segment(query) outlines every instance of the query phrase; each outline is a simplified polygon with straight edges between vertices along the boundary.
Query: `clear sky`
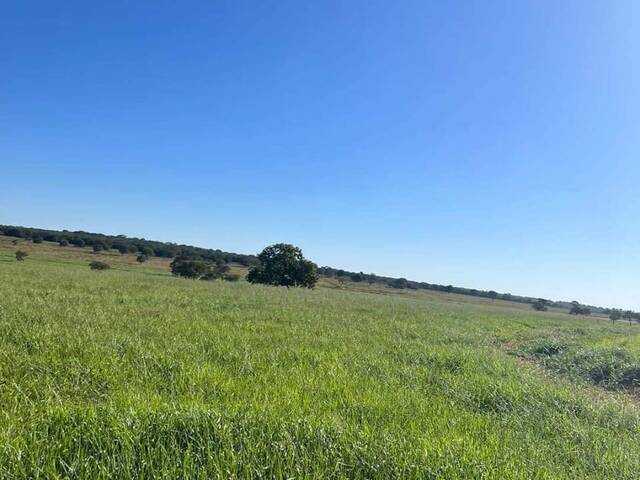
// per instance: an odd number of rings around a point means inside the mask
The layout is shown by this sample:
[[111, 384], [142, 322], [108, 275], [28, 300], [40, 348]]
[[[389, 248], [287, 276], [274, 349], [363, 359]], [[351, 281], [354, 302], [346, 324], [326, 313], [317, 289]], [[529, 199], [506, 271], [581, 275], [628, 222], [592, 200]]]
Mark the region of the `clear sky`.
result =
[[317, 264], [432, 282], [640, 309], [640, 1], [625, 1], [252, 1], [35, 1], [3, 2], [0, 30], [0, 223], [132, 235], [253, 254], [276, 240], [297, 244]]

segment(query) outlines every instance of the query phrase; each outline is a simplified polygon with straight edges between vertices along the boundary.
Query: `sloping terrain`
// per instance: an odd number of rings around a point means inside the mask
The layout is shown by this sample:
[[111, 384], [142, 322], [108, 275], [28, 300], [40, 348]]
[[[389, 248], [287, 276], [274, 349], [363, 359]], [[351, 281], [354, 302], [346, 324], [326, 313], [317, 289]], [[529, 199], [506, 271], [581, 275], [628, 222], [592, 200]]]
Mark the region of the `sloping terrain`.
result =
[[452, 301], [436, 296], [383, 295], [323, 288], [312, 291], [263, 287], [238, 283], [192, 281], [170, 277], [164, 264], [139, 264], [115, 253], [108, 272], [89, 271], [88, 259], [57, 246], [35, 245], [24, 262], [14, 261], [15, 246], [3, 244], [0, 256], [0, 478], [431, 478], [454, 479], [485, 478], [596, 478], [635, 479], [640, 471], [640, 407], [633, 392], [640, 347], [638, 327], [553, 313], [536, 313], [505, 303]]

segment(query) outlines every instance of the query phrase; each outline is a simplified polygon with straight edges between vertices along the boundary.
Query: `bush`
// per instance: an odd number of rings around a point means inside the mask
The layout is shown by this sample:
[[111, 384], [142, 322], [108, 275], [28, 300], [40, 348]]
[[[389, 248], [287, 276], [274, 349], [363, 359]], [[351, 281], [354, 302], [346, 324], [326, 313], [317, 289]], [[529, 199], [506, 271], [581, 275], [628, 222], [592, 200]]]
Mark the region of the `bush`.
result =
[[203, 280], [210, 281], [219, 279], [224, 278], [225, 274], [231, 269], [228, 265], [218, 263], [214, 266], [209, 266], [209, 270], [205, 275], [200, 278]]
[[354, 282], [361, 282], [365, 280], [366, 279], [365, 275], [361, 272], [359, 273], [354, 273], [350, 275], [351, 280]]
[[574, 304], [569, 312], [570, 315], [583, 315], [588, 316], [592, 313], [590, 308], [577, 305]]
[[119, 245], [114, 245], [114, 248], [119, 251], [119, 253], [123, 255], [128, 253], [129, 252], [129, 248], [127, 245], [123, 244], [117, 244]]
[[107, 249], [105, 244], [104, 244], [101, 242], [97, 242], [93, 244], [93, 252], [97, 253]]
[[183, 257], [176, 257], [170, 265], [172, 273], [175, 275], [186, 278], [198, 279], [203, 277], [210, 273], [210, 265], [200, 260], [196, 260]]
[[27, 256], [28, 256], [28, 253], [20, 250], [18, 250], [17, 252], [16, 250], [15, 256], [17, 261], [24, 261]]
[[241, 276], [238, 274], [227, 274], [222, 277], [225, 281], [234, 282], [236, 282], [240, 280]]
[[100, 271], [107, 270], [111, 268], [107, 263], [99, 261], [92, 261], [89, 265], [91, 269], [91, 270]]
[[266, 247], [258, 256], [259, 265], [251, 268], [247, 276], [247, 280], [252, 283], [259, 283], [280, 286], [313, 288], [317, 281], [317, 268], [315, 264], [304, 258], [301, 249], [289, 244], [280, 243]]
[[59, 241], [59, 246], [64, 247], [65, 247], [69, 245], [69, 242], [65, 239], [63, 239]]
[[408, 288], [409, 284], [408, 280], [404, 278], [393, 279], [389, 284], [389, 286], [393, 288], [402, 289]]
[[537, 301], [532, 304], [532, 308], [537, 311], [546, 311], [547, 309], [547, 303], [546, 301], [542, 299], [538, 299]]
[[39, 244], [43, 243], [43, 238], [40, 236], [34, 236], [32, 240], [34, 244]]
[[136, 261], [139, 263], [143, 263], [147, 261], [148, 259], [149, 258], [145, 255], [139, 255], [136, 257]]

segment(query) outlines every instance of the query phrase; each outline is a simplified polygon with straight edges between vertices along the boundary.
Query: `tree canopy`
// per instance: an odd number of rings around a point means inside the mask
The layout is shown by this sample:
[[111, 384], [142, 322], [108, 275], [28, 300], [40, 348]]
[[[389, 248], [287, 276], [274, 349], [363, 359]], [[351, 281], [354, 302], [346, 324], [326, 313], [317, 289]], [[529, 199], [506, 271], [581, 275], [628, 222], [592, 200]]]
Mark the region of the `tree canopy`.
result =
[[123, 254], [128, 253], [144, 255], [148, 257], [154, 256], [168, 258], [172, 258], [185, 255], [202, 261], [211, 262], [236, 263], [247, 267], [256, 264], [257, 260], [255, 256], [228, 252], [217, 249], [208, 249], [187, 245], [180, 245], [175, 243], [154, 241], [141, 238], [128, 237], [124, 235], [107, 235], [82, 231], [71, 231], [65, 230], [61, 231], [15, 226], [0, 225], [0, 234], [21, 239], [30, 239], [37, 243], [42, 240], [50, 242], [57, 242], [62, 246], [71, 245], [78, 247], [91, 247], [96, 253], [105, 250], [116, 250]]
[[179, 256], [174, 259], [170, 265], [171, 270], [174, 275], [180, 276], [186, 278], [198, 279], [203, 277], [210, 271], [210, 265], [203, 261], [182, 256]]
[[[122, 253], [131, 253], [137, 255], [140, 260], [154, 256], [167, 258], [188, 257], [194, 261], [205, 262], [210, 269], [215, 264], [237, 264], [247, 267], [257, 266], [260, 262], [255, 255], [246, 255], [167, 242], [161, 242], [120, 235], [107, 235], [82, 231], [59, 231], [17, 226], [0, 225], [0, 234], [15, 238], [12, 243], [16, 245], [20, 239], [42, 239], [48, 242], [58, 242], [61, 246], [90, 247], [98, 251], [115, 249]], [[532, 306], [537, 302], [536, 298], [505, 293], [416, 281], [359, 272], [352, 272], [327, 266], [323, 266], [314, 271], [311, 277], [319, 275], [337, 279], [342, 285], [345, 281], [374, 283], [394, 288], [406, 288], [462, 294], [493, 299], [499, 299], [528, 304]], [[564, 301], [548, 301], [545, 306], [565, 309], [576, 315], [595, 313], [609, 315], [612, 310], [599, 307], [581, 305], [576, 302], [571, 303]], [[252, 277], [255, 281], [267, 279], [269, 272], [258, 267]], [[231, 274], [225, 273], [220, 278], [228, 279]], [[207, 279], [216, 277], [208, 274]], [[272, 283], [269, 281], [260, 283]]]
[[546, 311], [548, 302], [546, 299], [540, 298], [537, 301], [532, 304], [532, 308], [538, 311]]
[[301, 249], [292, 245], [283, 243], [279, 243], [267, 247], [257, 256], [259, 264], [251, 268], [247, 276], [247, 280], [252, 283], [259, 283], [280, 286], [313, 288], [317, 281], [318, 277], [316, 265], [304, 257]]

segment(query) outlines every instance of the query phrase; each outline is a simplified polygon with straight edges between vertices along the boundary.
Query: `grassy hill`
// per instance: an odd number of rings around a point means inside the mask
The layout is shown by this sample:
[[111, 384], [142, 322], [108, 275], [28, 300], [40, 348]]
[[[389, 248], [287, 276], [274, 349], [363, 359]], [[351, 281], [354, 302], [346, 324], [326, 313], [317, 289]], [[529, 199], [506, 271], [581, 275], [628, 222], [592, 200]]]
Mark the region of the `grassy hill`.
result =
[[[203, 282], [171, 277], [166, 259], [154, 258], [140, 266], [134, 256], [25, 242], [15, 246], [8, 237], [0, 241], [0, 478], [437, 478], [636, 479], [640, 470], [640, 406], [635, 392], [640, 376], [640, 327], [550, 312], [536, 313], [526, 305], [432, 292], [353, 291], [367, 286], [324, 283], [314, 291], [254, 286], [243, 282]], [[94, 258], [106, 259], [114, 268], [105, 272], [91, 272], [86, 264]], [[13, 255], [17, 247], [31, 253], [25, 262], [16, 262]]]
[[[107, 254], [113, 260], [114, 250], [123, 255], [134, 253], [156, 258], [161, 264], [175, 257], [183, 256], [211, 263], [220, 263], [242, 267], [238, 273], [246, 273], [247, 268], [258, 263], [258, 256], [229, 252], [225, 252], [221, 250], [152, 240], [122, 235], [110, 235], [83, 231], [51, 230], [22, 226], [0, 225], [0, 243], [3, 237], [10, 242], [23, 245], [31, 241], [38, 246], [48, 241], [51, 246], [60, 243], [87, 253], [87, 246], [92, 251]], [[351, 272], [322, 265], [317, 271], [326, 281], [324, 285], [359, 291], [373, 291], [380, 292], [389, 288], [397, 290], [412, 290], [424, 293], [447, 293], [488, 299], [492, 301], [500, 299], [512, 303], [522, 303], [531, 305], [538, 302], [539, 298], [497, 292], [492, 290], [481, 290], [459, 286], [435, 284], [431, 283], [377, 275], [373, 273]], [[601, 316], [609, 316], [611, 309], [592, 305], [582, 305], [574, 301], [544, 300], [546, 306], [558, 311], [564, 310], [568, 312], [578, 307], [584, 311]], [[640, 312], [630, 312], [636, 320], [640, 321]], [[74, 255], [70, 251], [64, 255]]]

